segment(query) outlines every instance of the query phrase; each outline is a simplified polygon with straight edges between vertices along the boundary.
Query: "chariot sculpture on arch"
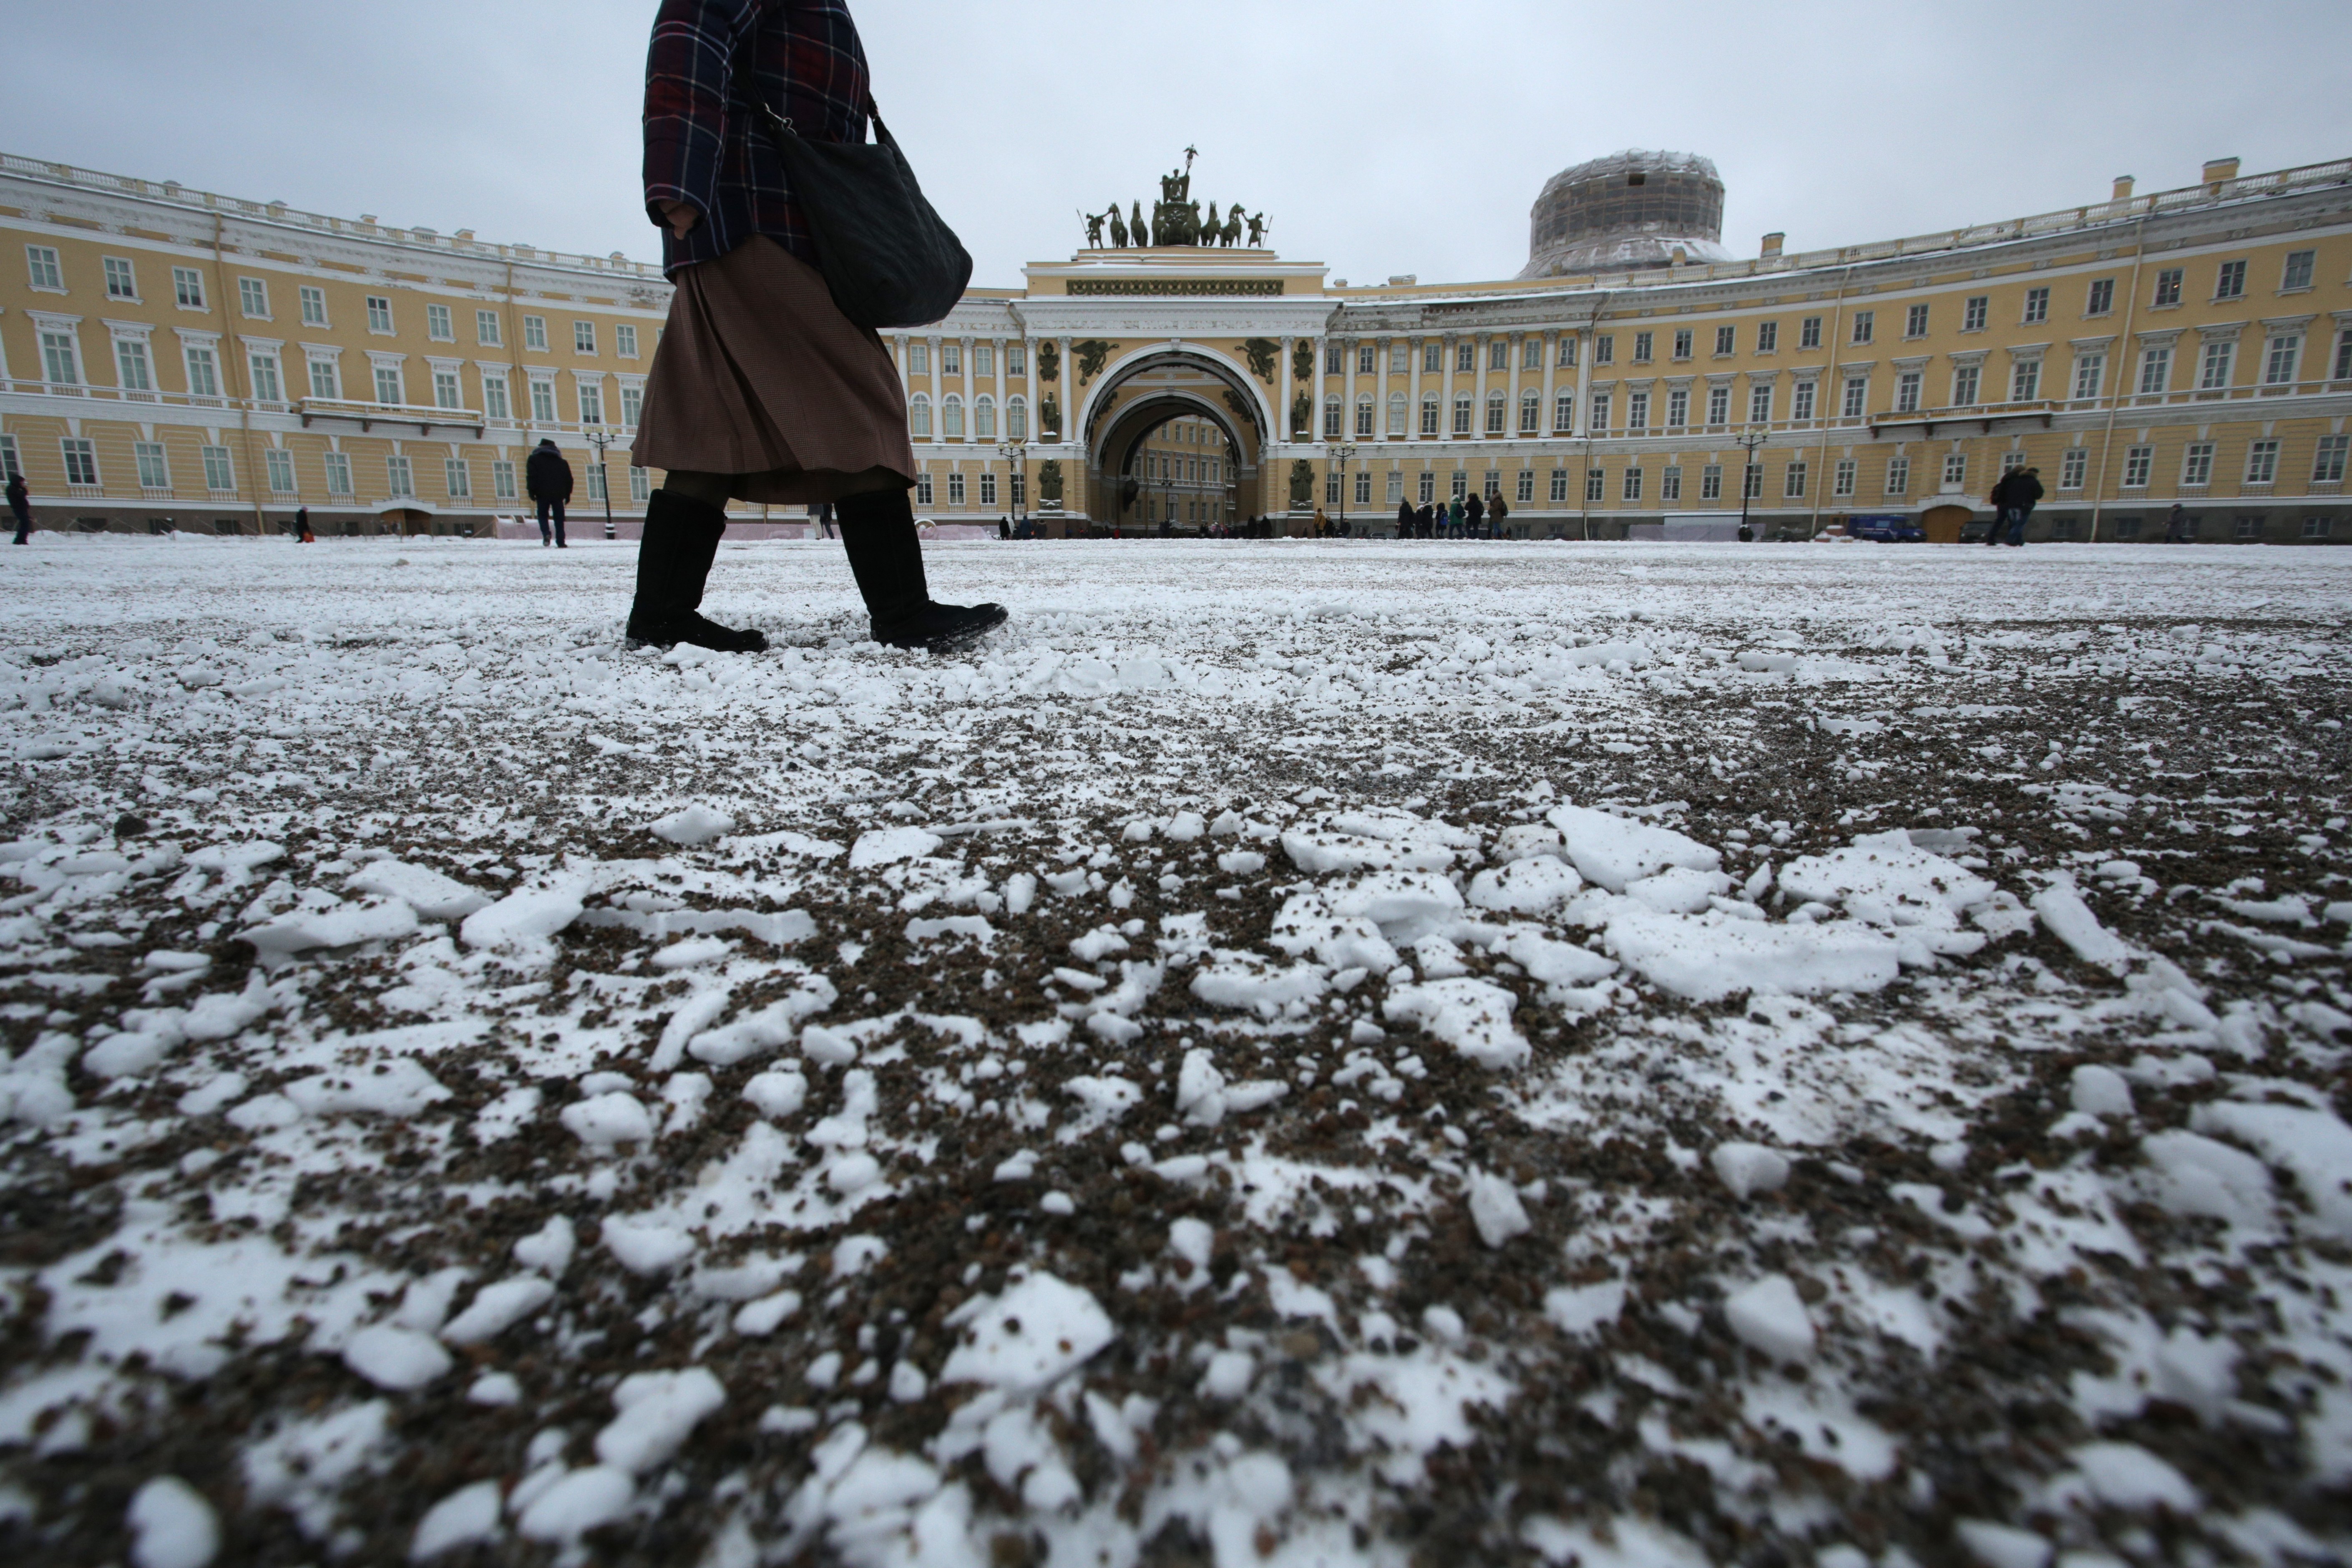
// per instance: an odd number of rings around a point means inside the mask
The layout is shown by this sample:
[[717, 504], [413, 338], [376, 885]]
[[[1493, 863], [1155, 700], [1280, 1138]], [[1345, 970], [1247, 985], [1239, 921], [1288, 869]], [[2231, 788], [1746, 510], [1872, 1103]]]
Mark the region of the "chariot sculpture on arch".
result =
[[1147, 219], [1142, 203], [1131, 202], [1129, 215], [1123, 217], [1117, 201], [1101, 213], [1080, 213], [1088, 248], [1102, 248], [1106, 237], [1113, 248], [1193, 246], [1232, 248], [1246, 243], [1250, 248], [1262, 248], [1269, 224], [1265, 213], [1249, 214], [1241, 203], [1231, 204], [1220, 219], [1216, 204], [1211, 203], [1204, 219], [1201, 204], [1191, 196], [1191, 168], [1198, 150], [1188, 145], [1183, 165], [1159, 178], [1162, 189]]

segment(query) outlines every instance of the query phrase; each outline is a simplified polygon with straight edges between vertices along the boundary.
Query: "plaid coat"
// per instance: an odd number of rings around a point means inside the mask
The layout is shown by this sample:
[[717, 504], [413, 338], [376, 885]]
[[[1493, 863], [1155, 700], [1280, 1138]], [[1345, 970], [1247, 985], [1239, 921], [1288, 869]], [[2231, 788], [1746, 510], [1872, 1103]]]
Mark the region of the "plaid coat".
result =
[[[644, 184], [648, 216], [663, 228], [665, 273], [720, 257], [755, 235], [767, 235], [802, 259], [814, 261], [812, 241], [760, 109], [772, 105], [804, 136], [825, 141], [863, 142], [870, 104], [868, 67], [845, 0], [661, 0], [649, 48], [644, 115]], [[703, 215], [682, 241], [668, 228], [657, 203], [684, 202]]]

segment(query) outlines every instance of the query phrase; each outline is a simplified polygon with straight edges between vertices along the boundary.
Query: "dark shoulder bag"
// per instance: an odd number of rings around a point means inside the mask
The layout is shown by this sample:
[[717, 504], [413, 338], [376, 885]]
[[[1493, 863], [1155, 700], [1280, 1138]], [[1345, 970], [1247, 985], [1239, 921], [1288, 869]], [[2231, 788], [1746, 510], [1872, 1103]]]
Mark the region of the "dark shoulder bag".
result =
[[945, 318], [961, 297], [972, 273], [971, 258], [924, 195], [900, 149], [869, 102], [876, 139], [871, 144], [820, 142], [800, 136], [790, 121], [769, 107], [762, 110], [816, 248], [818, 263], [836, 306], [852, 323], [876, 330], [927, 325]]

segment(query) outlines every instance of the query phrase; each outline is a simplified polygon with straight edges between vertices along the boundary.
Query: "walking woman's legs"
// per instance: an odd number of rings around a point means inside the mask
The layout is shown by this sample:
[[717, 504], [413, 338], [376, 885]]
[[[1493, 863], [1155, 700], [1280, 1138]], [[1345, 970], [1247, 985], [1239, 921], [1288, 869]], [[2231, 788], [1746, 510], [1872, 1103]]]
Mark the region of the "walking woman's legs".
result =
[[868, 610], [872, 636], [886, 645], [948, 653], [968, 646], [1007, 619], [1004, 608], [992, 603], [970, 607], [937, 604], [930, 599], [907, 487], [893, 486], [843, 498], [834, 505], [850, 565]]
[[711, 622], [698, 613], [707, 578], [726, 525], [724, 508], [732, 481], [730, 476], [672, 471], [649, 500], [640, 547], [635, 595], [626, 627], [630, 640], [665, 646], [682, 642], [719, 651], [756, 652], [769, 646], [757, 628], [731, 629]]

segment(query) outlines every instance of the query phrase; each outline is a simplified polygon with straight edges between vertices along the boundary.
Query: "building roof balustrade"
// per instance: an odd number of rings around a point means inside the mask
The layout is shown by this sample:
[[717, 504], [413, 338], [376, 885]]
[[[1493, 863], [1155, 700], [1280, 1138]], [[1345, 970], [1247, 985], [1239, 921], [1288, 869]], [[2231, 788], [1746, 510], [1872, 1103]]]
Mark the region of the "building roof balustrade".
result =
[[305, 398], [296, 405], [303, 426], [307, 427], [319, 418], [358, 422], [363, 433], [377, 425], [416, 426], [423, 436], [433, 428], [470, 429], [478, 439], [487, 432], [488, 422], [483, 415], [474, 410], [424, 405], [379, 404], [358, 401]]

